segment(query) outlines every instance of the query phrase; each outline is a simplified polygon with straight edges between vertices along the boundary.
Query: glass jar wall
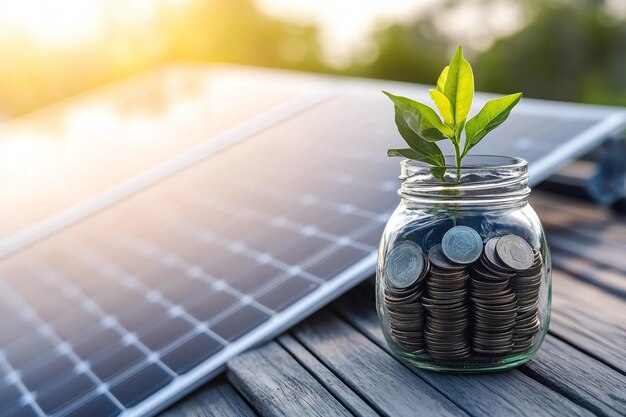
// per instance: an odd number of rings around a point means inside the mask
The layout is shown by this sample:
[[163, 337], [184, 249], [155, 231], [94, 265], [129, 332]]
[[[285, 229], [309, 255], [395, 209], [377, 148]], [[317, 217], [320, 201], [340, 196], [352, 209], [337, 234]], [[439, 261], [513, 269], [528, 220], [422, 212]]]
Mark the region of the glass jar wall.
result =
[[400, 203], [386, 225], [379, 249], [376, 292], [378, 313], [387, 343], [399, 357], [416, 367], [442, 371], [473, 372], [502, 370], [517, 366], [529, 360], [541, 345], [549, 324], [551, 295], [551, 268], [550, 253], [540, 220], [528, 202], [528, 172], [526, 162], [519, 159], [495, 156], [467, 156], [460, 171], [450, 165], [443, 174], [420, 162], [407, 160], [401, 162]]

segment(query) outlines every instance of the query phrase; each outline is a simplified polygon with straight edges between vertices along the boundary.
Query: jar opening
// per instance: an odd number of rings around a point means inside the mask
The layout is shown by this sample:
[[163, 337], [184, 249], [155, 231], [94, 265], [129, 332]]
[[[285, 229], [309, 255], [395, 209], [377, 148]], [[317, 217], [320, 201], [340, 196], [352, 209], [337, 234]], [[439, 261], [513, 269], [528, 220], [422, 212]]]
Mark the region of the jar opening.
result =
[[525, 201], [530, 191], [528, 187], [528, 171], [527, 162], [521, 158], [493, 155], [472, 155], [464, 158], [463, 165], [458, 171], [454, 163], [454, 156], [446, 156], [446, 164], [445, 171], [419, 161], [405, 160], [401, 161], [401, 185], [399, 194], [405, 202], [422, 202], [435, 200], [457, 204], [493, 204], [497, 202], [508, 203], [517, 203]]
[[[463, 166], [459, 169], [463, 172], [490, 169], [527, 169], [527, 162], [523, 159], [515, 157], [495, 155], [468, 155], [463, 160]], [[417, 170], [421, 169], [430, 171], [433, 166], [420, 161], [406, 159], [401, 162], [402, 167], [408, 170]], [[455, 159], [454, 155], [445, 155], [446, 170], [456, 170]]]

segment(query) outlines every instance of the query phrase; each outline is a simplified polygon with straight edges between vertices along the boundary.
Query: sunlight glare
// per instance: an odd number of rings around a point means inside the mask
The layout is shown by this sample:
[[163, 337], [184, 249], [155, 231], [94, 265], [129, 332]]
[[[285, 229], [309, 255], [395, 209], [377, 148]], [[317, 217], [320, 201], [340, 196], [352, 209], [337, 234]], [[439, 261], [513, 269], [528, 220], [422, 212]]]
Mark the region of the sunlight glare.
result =
[[91, 41], [100, 35], [103, 29], [102, 16], [103, 0], [58, 0], [52, 1], [30, 0], [0, 2], [0, 36], [5, 32], [18, 30], [44, 46], [57, 46]]

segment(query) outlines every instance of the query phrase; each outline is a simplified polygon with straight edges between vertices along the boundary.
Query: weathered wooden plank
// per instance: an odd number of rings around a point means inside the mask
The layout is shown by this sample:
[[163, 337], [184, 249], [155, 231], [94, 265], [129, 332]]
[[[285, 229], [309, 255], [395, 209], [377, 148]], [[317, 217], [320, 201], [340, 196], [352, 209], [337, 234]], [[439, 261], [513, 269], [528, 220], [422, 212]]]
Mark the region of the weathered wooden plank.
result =
[[621, 372], [626, 374], [626, 307], [626, 303], [621, 299], [594, 286], [581, 281], [559, 270], [554, 270], [553, 275], [553, 310], [550, 331], [585, 352], [610, 365]]
[[530, 197], [531, 205], [546, 206], [553, 209], [558, 208], [574, 214], [580, 218], [589, 218], [597, 220], [610, 220], [619, 218], [619, 215], [610, 208], [599, 205], [591, 201], [567, 196], [556, 193], [539, 190], [534, 190]]
[[190, 396], [178, 403], [174, 405], [160, 415], [160, 417], [252, 417], [256, 415], [243, 399], [226, 380], [221, 377], [216, 380], [212, 381], [202, 388], [196, 391]]
[[521, 368], [523, 372], [589, 409], [601, 416], [622, 416], [626, 408], [626, 376], [625, 376], [567, 344], [548, 334], [542, 346], [533, 359]]
[[[594, 415], [591, 412], [519, 371], [515, 370], [491, 374], [458, 375], [423, 371], [410, 368], [413, 372], [421, 377], [469, 413], [478, 416], [515, 416]], [[347, 320], [385, 350], [389, 351], [383, 336], [371, 301], [358, 302], [354, 298], [350, 299], [345, 298], [333, 305]]]
[[611, 293], [626, 299], [626, 275], [622, 272], [616, 270], [605, 265], [595, 264], [590, 260], [561, 250], [556, 246], [552, 246], [552, 263], [555, 268], [566, 272], [579, 279], [601, 288]]
[[532, 199], [531, 203], [538, 213], [545, 227], [550, 230], [555, 229], [568, 229], [582, 237], [600, 240], [612, 244], [626, 244], [626, 222], [610, 210], [596, 205], [590, 205], [578, 200], [569, 199], [555, 195], [543, 195], [538, 198]]
[[337, 400], [287, 352], [275, 342], [271, 342], [254, 350], [245, 353], [231, 360], [227, 365], [227, 377], [258, 413], [264, 416], [316, 416], [320, 417], [335, 416], [351, 416], [352, 414]]
[[591, 259], [595, 262], [605, 265], [626, 273], [626, 259], [623, 255], [626, 251], [626, 245], [609, 242], [596, 238], [578, 236], [569, 230], [550, 229], [547, 234], [551, 247], [556, 247], [561, 250], [575, 255], [579, 257]]
[[622, 235], [626, 228], [623, 224], [618, 221], [619, 217], [616, 213], [607, 208], [577, 199], [570, 198], [551, 193], [533, 193], [530, 200], [531, 204], [540, 215], [550, 216], [550, 220], [556, 224], [560, 224], [564, 226], [571, 224], [591, 225], [592, 224], [602, 226], [602, 231], [609, 233], [604, 237], [614, 236], [619, 241], [625, 241]]
[[552, 247], [572, 254], [582, 258], [586, 258], [626, 272], [626, 260], [621, 255], [626, 249], [626, 222], [607, 209], [589, 204], [581, 201], [564, 198], [553, 194], [539, 193], [530, 200], [532, 204], [538, 212], [541, 219], [548, 232], [548, 237]]
[[375, 411], [360, 397], [344, 383], [338, 378], [312, 354], [303, 346], [291, 336], [286, 334], [278, 338], [278, 343], [286, 350], [319, 381], [347, 408], [356, 415], [364, 417], [375, 417], [380, 415]]
[[387, 416], [406, 416], [418, 414], [424, 416], [462, 416], [467, 414], [451, 402], [423, 380], [410, 372], [407, 368], [348, 324], [326, 311], [323, 311], [299, 326], [292, 332], [298, 340], [348, 385], [368, 402], [380, 413]]

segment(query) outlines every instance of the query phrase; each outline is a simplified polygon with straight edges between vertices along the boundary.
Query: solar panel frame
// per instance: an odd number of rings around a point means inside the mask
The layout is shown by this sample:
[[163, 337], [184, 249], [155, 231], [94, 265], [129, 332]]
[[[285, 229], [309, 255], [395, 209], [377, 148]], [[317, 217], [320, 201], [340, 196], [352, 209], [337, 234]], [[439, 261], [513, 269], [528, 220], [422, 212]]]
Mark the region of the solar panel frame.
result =
[[[155, 168], [141, 174], [88, 201], [49, 220], [0, 243], [0, 256], [4, 257], [28, 245], [100, 210], [142, 189], [203, 160], [213, 154], [255, 134], [280, 123], [290, 117], [312, 108], [330, 98], [343, 94], [350, 94], [375, 97], [381, 84], [402, 94], [416, 96], [416, 87], [398, 83], [357, 80], [345, 80], [340, 82], [335, 77], [327, 83], [315, 83], [324, 86], [313, 93], [298, 97], [250, 122], [219, 135]], [[121, 416], [135, 416], [148, 415], [157, 412], [220, 372], [228, 359], [264, 340], [270, 339], [315, 311], [329, 299], [337, 297], [361, 280], [371, 275], [376, 263], [377, 253], [373, 250], [358, 262], [328, 281], [320, 280], [318, 287], [304, 298], [280, 311], [233, 343], [229, 344], [185, 375], [170, 375], [172, 381], [148, 398], [132, 408], [124, 411]], [[595, 108], [593, 112], [600, 120], [595, 127], [573, 138], [573, 145], [569, 146], [556, 157], [540, 160], [539, 168], [531, 169], [533, 183], [537, 183], [569, 158], [581, 154], [595, 146], [608, 135], [619, 131], [626, 123], [626, 113], [612, 109]], [[559, 113], [556, 104], [531, 101], [529, 111], [544, 115], [551, 112]], [[588, 117], [588, 112], [583, 107], [563, 105], [568, 116], [573, 112], [581, 111]], [[76, 364], [81, 372], [90, 373], [91, 369], [80, 366], [82, 359], [76, 357]], [[28, 390], [23, 384], [17, 388], [28, 399]], [[0, 357], [0, 366], [9, 372], [7, 361]], [[383, 222], [388, 213], [382, 213], [378, 221]], [[0, 280], [0, 284], [8, 291], [13, 291]], [[488, 96], [477, 96], [477, 101], [485, 100]], [[146, 349], [145, 354], [149, 356], [152, 350]], [[59, 347], [65, 342], [59, 338]], [[44, 330], [47, 323], [42, 323]]]

